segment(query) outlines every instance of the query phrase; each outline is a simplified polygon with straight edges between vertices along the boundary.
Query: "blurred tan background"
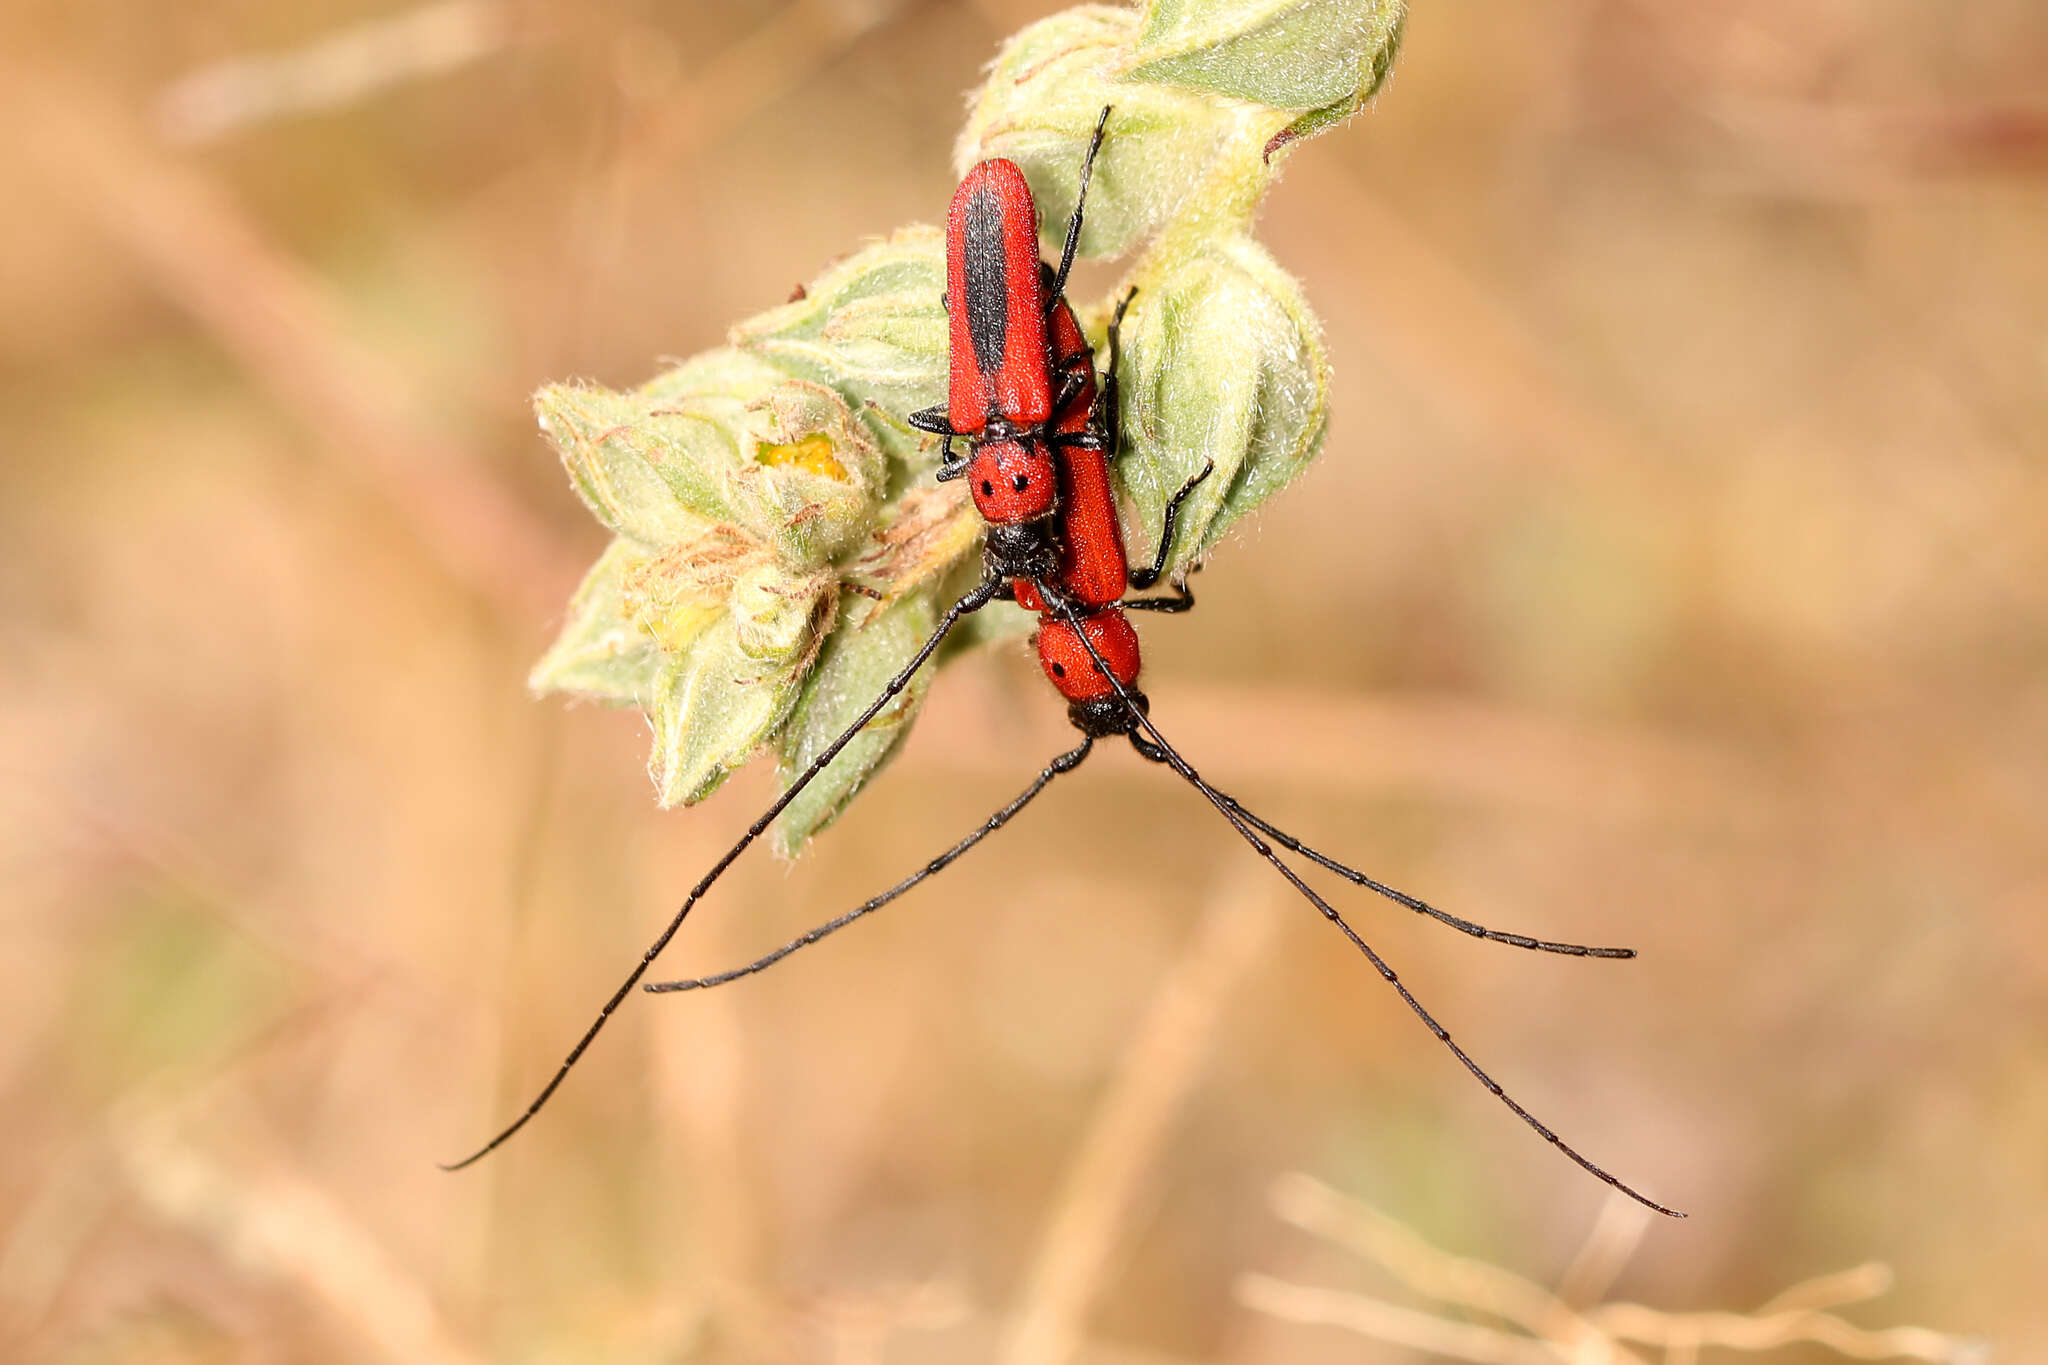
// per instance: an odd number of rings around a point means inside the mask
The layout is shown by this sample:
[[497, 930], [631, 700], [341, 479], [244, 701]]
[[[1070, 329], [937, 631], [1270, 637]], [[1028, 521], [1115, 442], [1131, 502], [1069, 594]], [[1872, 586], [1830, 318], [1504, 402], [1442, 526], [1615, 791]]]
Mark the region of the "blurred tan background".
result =
[[[1333, 853], [1472, 918], [1537, 934], [1641, 948], [1627, 965], [1552, 960], [1468, 940], [1342, 887], [1339, 901], [1464, 1044], [1569, 1141], [1694, 1217], [1643, 1229], [1482, 1092], [1310, 908], [1286, 898], [1191, 793], [1123, 753], [1101, 758], [936, 885], [760, 979], [705, 997], [632, 1001], [542, 1121], [478, 1169], [437, 1172], [516, 1112], [695, 876], [771, 790], [757, 770], [696, 811], [653, 811], [636, 716], [529, 700], [522, 681], [600, 536], [534, 432], [525, 397], [551, 378], [634, 384], [871, 234], [942, 214], [961, 99], [1000, 38], [1052, 5], [877, 0], [130, 4], [16, 0], [0, 21], [0, 384], [0, 1356], [67, 1361], [1218, 1361], [1416, 1360], [1404, 1347], [1261, 1310], [1246, 1273], [1419, 1306], [1378, 1268], [1273, 1215], [1272, 1182], [1303, 1171], [1450, 1249], [1592, 1300], [1748, 1310], [1807, 1277], [1881, 1259], [1897, 1289], [1850, 1317], [1984, 1337], [2003, 1361], [2048, 1355], [2048, 12], [2028, 0], [1470, 0], [1421, 4], [1377, 109], [1295, 154], [1262, 228], [1324, 317], [1340, 388], [1321, 462], [1210, 563], [1195, 616], [1144, 623], [1155, 715], [1208, 775]], [[1067, 731], [1016, 647], [949, 668], [906, 754], [799, 866], [751, 857], [663, 960], [682, 973], [732, 966], [892, 881], [1018, 789]]]

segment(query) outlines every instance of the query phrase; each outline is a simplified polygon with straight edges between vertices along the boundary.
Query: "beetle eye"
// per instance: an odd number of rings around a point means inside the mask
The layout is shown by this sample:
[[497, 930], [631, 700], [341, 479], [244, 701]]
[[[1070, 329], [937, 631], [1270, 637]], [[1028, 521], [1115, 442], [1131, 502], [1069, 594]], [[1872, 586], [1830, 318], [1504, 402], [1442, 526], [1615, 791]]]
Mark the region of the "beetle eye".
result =
[[1016, 491], [1023, 492], [1028, 488], [1030, 483], [1029, 476], [1024, 474], [1018, 474], [1013, 477], [1013, 485]]

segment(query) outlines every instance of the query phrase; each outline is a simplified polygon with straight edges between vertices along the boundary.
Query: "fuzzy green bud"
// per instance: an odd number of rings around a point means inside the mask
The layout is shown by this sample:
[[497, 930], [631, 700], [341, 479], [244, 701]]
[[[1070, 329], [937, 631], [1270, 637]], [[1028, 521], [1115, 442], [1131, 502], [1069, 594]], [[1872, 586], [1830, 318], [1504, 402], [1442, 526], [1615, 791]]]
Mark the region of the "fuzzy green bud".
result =
[[1320, 448], [1328, 420], [1329, 373], [1318, 326], [1294, 280], [1250, 237], [1207, 238], [1149, 287], [1141, 287], [1124, 323], [1122, 453], [1113, 470], [1136, 514], [1128, 529], [1133, 562], [1150, 562], [1169, 497], [1211, 460], [1215, 469], [1182, 507], [1167, 570], [1177, 578], [1202, 559], [1232, 524], [1297, 475]]
[[1191, 218], [1209, 220], [1221, 230], [1244, 230], [1273, 173], [1272, 153], [1357, 111], [1380, 85], [1397, 48], [1404, 12], [1402, 0], [1157, 0], [1138, 11], [1086, 6], [1056, 14], [1021, 31], [1000, 51], [954, 153], [957, 170], [989, 157], [1008, 157], [1026, 170], [1047, 230], [1056, 234], [1074, 205], [1082, 158], [1102, 108], [1114, 108], [1095, 172], [1078, 251], [1085, 257], [1118, 255]]
[[1195, 89], [1276, 108], [1306, 111], [1348, 106], [1354, 109], [1379, 88], [1397, 48], [1405, 7], [1401, 0], [1153, 0], [1146, 6], [1123, 73], [1127, 79]]
[[[1189, 205], [1229, 161], [1245, 162], [1244, 173], [1257, 175], [1255, 149], [1287, 120], [1276, 116], [1257, 132], [1245, 133], [1240, 124], [1258, 114], [1199, 93], [1120, 80], [1140, 17], [1131, 11], [1086, 6], [1055, 15], [1022, 31], [1001, 51], [974, 106], [954, 156], [960, 171], [982, 159], [1005, 156], [1022, 167], [1034, 191], [1049, 246], [1056, 244], [1075, 203], [1082, 162], [1102, 109], [1114, 108], [1091, 181], [1079, 252], [1087, 257], [1120, 255], [1154, 236]], [[1248, 145], [1255, 150], [1251, 158], [1231, 149]]]
[[[739, 615], [731, 629], [705, 629], [682, 652], [662, 654], [649, 712], [655, 735], [648, 768], [663, 806], [702, 800], [750, 756], [791, 713], [814, 648], [830, 628], [830, 619], [814, 619], [836, 606], [836, 598], [820, 596], [808, 603], [812, 616], [801, 615], [794, 601], [776, 601], [766, 613], [768, 630], [749, 629], [763, 624], [759, 618]], [[778, 595], [757, 579], [735, 595], [758, 607], [763, 594]], [[788, 642], [792, 647], [778, 652], [768, 648], [764, 636]]]
[[728, 349], [698, 358], [629, 394], [587, 386], [552, 386], [536, 397], [542, 430], [558, 448], [579, 494], [618, 539], [584, 580], [562, 635], [533, 671], [532, 686], [642, 706], [650, 716], [657, 740], [649, 763], [663, 804], [699, 800], [770, 737], [797, 704], [799, 686], [836, 618], [840, 577], [834, 561], [855, 556], [885, 520], [886, 461], [855, 414], [835, 391]]

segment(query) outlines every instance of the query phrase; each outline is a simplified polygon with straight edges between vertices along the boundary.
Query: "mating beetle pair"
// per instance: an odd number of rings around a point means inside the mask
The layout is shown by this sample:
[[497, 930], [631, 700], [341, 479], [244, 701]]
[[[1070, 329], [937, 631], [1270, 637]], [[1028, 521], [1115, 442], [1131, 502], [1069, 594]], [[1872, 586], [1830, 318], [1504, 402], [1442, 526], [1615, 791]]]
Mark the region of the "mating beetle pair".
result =
[[[965, 477], [984, 526], [987, 577], [1008, 581], [997, 591], [1042, 616], [1035, 643], [1045, 675], [1068, 702], [1071, 720], [1089, 737], [1134, 733], [1130, 715], [1109, 685], [1109, 675], [1131, 689], [1139, 672], [1139, 645], [1122, 608], [1185, 612], [1194, 602], [1184, 585], [1173, 596], [1122, 601], [1125, 590], [1151, 588], [1164, 571], [1179, 507], [1213, 470], [1213, 463], [1191, 478], [1170, 500], [1154, 564], [1130, 572], [1107, 462], [1116, 451], [1118, 330], [1131, 295], [1124, 297], [1109, 328], [1110, 370], [1097, 385], [1094, 355], [1063, 292], [1079, 239], [1089, 180], [1111, 110], [1103, 110], [1083, 160], [1075, 205], [1057, 270], [1039, 258], [1036, 204], [1021, 169], [1005, 158], [981, 162], [970, 170], [955, 194], [948, 216], [947, 251], [950, 374], [947, 404], [911, 414], [910, 424], [945, 440], [938, 480]], [[1048, 578], [1078, 619], [1060, 620], [1039, 588]], [[1109, 662], [1107, 676], [1093, 665], [1091, 651]], [[969, 450], [956, 456], [953, 442], [963, 439]]]
[[1159, 731], [1137, 686], [1141, 652], [1125, 609], [1185, 612], [1194, 601], [1183, 585], [1172, 596], [1129, 599], [1124, 592], [1156, 584], [1167, 559], [1179, 507], [1214, 467], [1204, 467], [1169, 500], [1155, 562], [1129, 572], [1108, 466], [1117, 444], [1117, 342], [1127, 294], [1109, 330], [1110, 372], [1098, 381], [1092, 352], [1063, 293], [1077, 247], [1088, 181], [1111, 111], [1105, 108], [1085, 155], [1076, 203], [1057, 270], [1040, 259], [1036, 205], [1020, 168], [1005, 159], [984, 161], [970, 170], [953, 199], [947, 229], [948, 402], [912, 415], [912, 425], [943, 440], [940, 480], [964, 478], [985, 525], [983, 579], [945, 612], [932, 634], [855, 720], [805, 768], [700, 880], [526, 1110], [487, 1144], [448, 1170], [471, 1164], [507, 1140], [540, 1110], [718, 877], [910, 682], [962, 617], [1004, 597], [1041, 616], [1035, 645], [1046, 676], [1066, 700], [1081, 743], [1053, 759], [1022, 792], [950, 848], [881, 894], [741, 968], [707, 977], [648, 984], [656, 994], [696, 990], [756, 973], [882, 907], [945, 868], [1009, 821], [1057, 777], [1081, 765], [1098, 739], [1125, 734], [1140, 755], [1169, 768], [1203, 796], [1249, 846], [1350, 940], [1430, 1031], [1490, 1092], [1547, 1141], [1596, 1178], [1655, 1211], [1682, 1218], [1590, 1162], [1515, 1101], [1452, 1039], [1378, 953], [1273, 849], [1275, 844], [1387, 899], [1476, 937], [1527, 949], [1580, 957], [1631, 958], [1634, 951], [1547, 941], [1488, 928], [1449, 914], [1329, 858], [1264, 820], [1202, 778]]

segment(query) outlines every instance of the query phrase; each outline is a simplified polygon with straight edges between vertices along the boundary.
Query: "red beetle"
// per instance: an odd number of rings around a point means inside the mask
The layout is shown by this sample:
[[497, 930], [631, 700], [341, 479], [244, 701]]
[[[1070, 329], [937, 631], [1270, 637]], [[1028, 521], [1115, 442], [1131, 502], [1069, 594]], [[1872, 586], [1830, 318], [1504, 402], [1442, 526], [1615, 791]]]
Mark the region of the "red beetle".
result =
[[[948, 402], [911, 414], [910, 425], [945, 439], [939, 481], [964, 477], [985, 527], [985, 560], [993, 576], [1025, 580], [1060, 568], [1052, 521], [1067, 481], [1056, 452], [1103, 445], [1094, 416], [1097, 398], [1093, 356], [1062, 293], [1078, 244], [1088, 185], [1110, 111], [1105, 109], [1085, 154], [1060, 265], [1051, 269], [1039, 258], [1039, 214], [1027, 181], [1017, 164], [1000, 157], [976, 164], [963, 179], [948, 211], [946, 305], [950, 321]], [[954, 441], [967, 440], [966, 455], [955, 455]]]
[[950, 377], [946, 415], [953, 435], [977, 435], [992, 425], [1000, 432], [1040, 426], [1051, 416], [1054, 396], [1047, 347], [1046, 298], [1042, 295], [1038, 213], [1022, 170], [1008, 159], [992, 159], [972, 167], [956, 192], [948, 217], [947, 276], [950, 337]]

